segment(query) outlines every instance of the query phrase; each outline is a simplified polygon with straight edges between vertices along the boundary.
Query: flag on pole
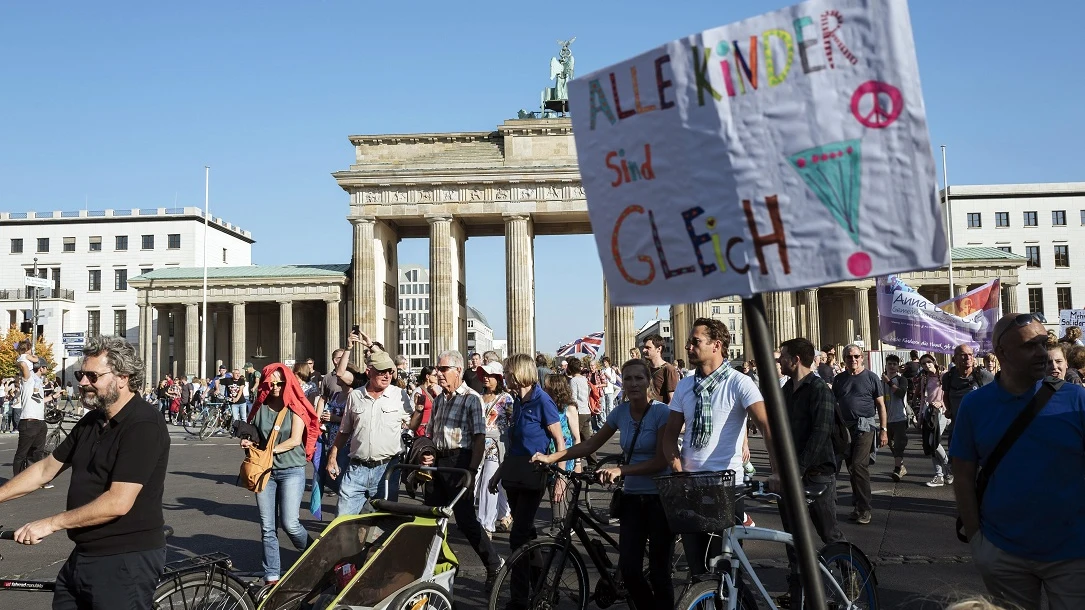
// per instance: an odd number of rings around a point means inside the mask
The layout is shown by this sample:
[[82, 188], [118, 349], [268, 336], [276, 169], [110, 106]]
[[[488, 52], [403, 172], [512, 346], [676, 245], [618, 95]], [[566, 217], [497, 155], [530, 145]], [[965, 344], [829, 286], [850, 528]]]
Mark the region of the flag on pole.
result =
[[586, 355], [593, 357], [596, 356], [603, 342], [604, 332], [595, 332], [567, 344], [560, 346], [557, 350], [557, 356]]

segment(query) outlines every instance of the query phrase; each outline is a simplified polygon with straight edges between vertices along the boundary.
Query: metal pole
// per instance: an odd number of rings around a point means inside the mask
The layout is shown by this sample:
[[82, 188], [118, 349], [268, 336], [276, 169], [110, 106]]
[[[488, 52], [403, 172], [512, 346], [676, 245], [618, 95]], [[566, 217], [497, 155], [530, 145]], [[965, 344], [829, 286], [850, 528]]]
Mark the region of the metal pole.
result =
[[204, 218], [205, 222], [203, 238], [203, 287], [202, 310], [201, 341], [200, 370], [200, 375], [205, 375], [208, 373], [207, 366], [207, 331], [208, 317], [207, 313], [208, 305], [208, 274], [207, 259], [209, 211], [209, 166], [205, 166], [205, 203]]
[[[31, 320], [32, 326], [30, 353], [36, 356], [37, 328], [38, 324], [39, 290], [38, 286], [32, 286], [32, 316]], [[35, 280], [38, 278], [38, 257], [33, 258], [34, 264], [32, 273]]]
[[755, 295], [751, 298], [743, 299], [743, 316], [746, 321], [763, 394], [771, 433], [773, 454], [782, 485], [781, 504], [788, 518], [799, 560], [799, 568], [805, 600], [804, 609], [809, 610], [825, 610], [826, 604], [819, 565], [815, 552], [813, 528], [807, 513], [804, 491], [786, 409], [776, 370], [776, 364], [773, 354], [774, 348], [761, 295]]
[[955, 296], [954, 275], [952, 255], [953, 241], [953, 235], [950, 196], [950, 188], [948, 182], [948, 175], [946, 159], [946, 145], [941, 145], [943, 168], [944, 197], [947, 223], [946, 224], [948, 235], [948, 243], [950, 250], [950, 254], [948, 266], [948, 273], [950, 296], [948, 297], [952, 300]]

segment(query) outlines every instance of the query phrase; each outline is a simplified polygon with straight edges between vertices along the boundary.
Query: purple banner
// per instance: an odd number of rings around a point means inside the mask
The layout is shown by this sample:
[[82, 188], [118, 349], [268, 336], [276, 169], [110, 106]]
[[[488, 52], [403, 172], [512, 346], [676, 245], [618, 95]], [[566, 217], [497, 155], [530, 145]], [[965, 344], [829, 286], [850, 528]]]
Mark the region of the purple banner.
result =
[[989, 352], [992, 348], [991, 343], [993, 326], [1001, 315], [1000, 283], [997, 279], [958, 297], [938, 304], [932, 302], [894, 275], [879, 279], [877, 283], [879, 322], [882, 342], [899, 348], [950, 354], [959, 344], [970, 344], [976, 352]]

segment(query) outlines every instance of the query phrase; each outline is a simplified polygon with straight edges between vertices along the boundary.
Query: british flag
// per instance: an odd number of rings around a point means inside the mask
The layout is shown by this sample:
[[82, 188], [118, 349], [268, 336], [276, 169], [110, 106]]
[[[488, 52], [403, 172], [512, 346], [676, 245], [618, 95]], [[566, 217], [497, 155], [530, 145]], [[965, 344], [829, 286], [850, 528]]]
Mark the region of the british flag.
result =
[[557, 351], [557, 356], [586, 355], [595, 357], [602, 345], [604, 336], [604, 332], [595, 332], [567, 344], [560, 346]]

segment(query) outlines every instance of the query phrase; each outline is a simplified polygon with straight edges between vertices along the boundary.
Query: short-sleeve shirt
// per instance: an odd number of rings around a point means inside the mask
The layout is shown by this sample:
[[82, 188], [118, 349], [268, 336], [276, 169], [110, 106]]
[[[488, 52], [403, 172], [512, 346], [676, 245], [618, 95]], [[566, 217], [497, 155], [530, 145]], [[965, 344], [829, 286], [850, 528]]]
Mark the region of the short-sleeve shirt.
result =
[[[670, 411], [682, 413], [685, 421], [682, 446], [682, 466], [684, 471], [695, 472], [733, 470], [737, 473], [743, 472], [742, 443], [746, 425], [747, 408], [764, 400], [756, 383], [748, 376], [732, 370], [716, 387], [711, 394], [713, 424], [707, 445], [702, 448], [694, 448], [691, 443], [695, 414], [699, 404], [699, 397], [696, 391], [697, 377], [688, 377], [681, 379], [669, 405]], [[730, 366], [726, 362], [721, 366]]]
[[[887, 383], [883, 382], [883, 389], [886, 405], [888, 422], [893, 423], [908, 420], [906, 399], [909, 383], [904, 377], [898, 374]], [[896, 383], [898, 390], [894, 394], [892, 383]]]
[[[670, 410], [666, 404], [658, 401], [651, 401], [639, 422], [633, 420], [628, 402], [622, 402], [611, 411], [605, 424], [620, 433], [619, 439], [623, 457], [628, 456], [627, 464], [632, 465], [652, 460], [656, 454], [659, 438], [662, 434], [669, 417]], [[668, 470], [651, 475], [632, 475], [624, 477], [623, 493], [638, 494], [658, 494], [657, 486], [651, 477], [666, 473]], [[632, 445], [636, 436], [636, 446]]]
[[838, 402], [842, 418], [846, 423], [853, 424], [861, 418], [872, 418], [878, 415], [876, 399], [882, 397], [882, 382], [878, 375], [868, 369], [854, 375], [847, 371], [838, 374], [832, 381], [832, 390]]
[[[1007, 453], [990, 479], [980, 509], [980, 524], [985, 539], [1006, 552], [1028, 560], [1047, 562], [1085, 558], [1085, 388], [1065, 383], [1029, 425]], [[1041, 381], [1023, 395], [1015, 396], [1006, 391], [996, 382], [983, 386], [963, 397], [949, 451], [952, 458], [983, 465], [1015, 419], [1025, 408], [1040, 386]]]
[[141, 397], [135, 395], [113, 418], [107, 419], [101, 411], [93, 410], [82, 417], [65, 440], [52, 454], [55, 459], [71, 467], [72, 473], [65, 508], [72, 510], [88, 504], [106, 492], [114, 482], [137, 483], [142, 486], [131, 509], [119, 518], [102, 524], [70, 529], [67, 534], [81, 554], [92, 556], [108, 555], [164, 548], [162, 500], [170, 446], [170, 439], [166, 424], [159, 412]]
[[979, 367], [974, 367], [972, 373], [967, 377], [961, 377], [956, 370], [947, 371], [942, 377], [941, 382], [947, 409], [947, 417], [955, 420], [959, 408], [964, 397], [971, 392], [994, 381], [994, 376], [988, 371]]
[[350, 457], [363, 460], [382, 460], [390, 458], [402, 451], [402, 433], [405, 423], [409, 422], [413, 409], [408, 392], [394, 385], [390, 385], [376, 398], [370, 395], [366, 388], [360, 388], [350, 392], [339, 432], [350, 435]]
[[665, 403], [670, 401], [675, 392], [680, 379], [679, 373], [674, 365], [665, 362], [662, 366], [651, 368], [651, 381], [652, 387], [658, 397]]
[[[258, 431], [259, 443], [261, 447], [269, 448], [267, 443], [279, 413], [262, 404], [257, 412], [253, 422]], [[272, 468], [281, 469], [306, 465], [304, 442], [287, 451], [274, 454]], [[292, 435], [293, 413], [289, 411], [284, 417], [275, 441], [276, 445], [288, 439]]]
[[485, 434], [485, 424], [481, 399], [478, 393], [468, 387], [466, 383], [461, 382], [460, 386], [452, 393], [443, 392], [435, 399], [430, 422], [427, 432], [438, 451], [445, 451], [471, 448], [475, 434]]
[[531, 456], [538, 452], [547, 453], [550, 438], [547, 427], [560, 421], [560, 415], [557, 407], [549, 395], [542, 391], [537, 383], [525, 399], [514, 398], [512, 421], [509, 431], [509, 454], [517, 456]]

